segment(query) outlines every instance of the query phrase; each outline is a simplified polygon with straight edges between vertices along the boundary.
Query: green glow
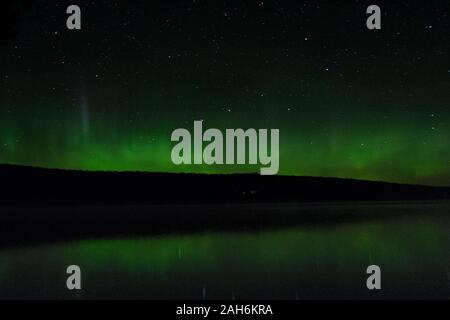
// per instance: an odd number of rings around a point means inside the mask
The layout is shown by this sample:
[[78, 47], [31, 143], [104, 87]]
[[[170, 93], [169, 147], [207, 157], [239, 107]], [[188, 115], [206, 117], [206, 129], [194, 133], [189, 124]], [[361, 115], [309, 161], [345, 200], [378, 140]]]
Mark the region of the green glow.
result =
[[[319, 15], [315, 4], [298, 1], [265, 9], [238, 2], [232, 6], [236, 14], [228, 20], [222, 13], [232, 9], [219, 9], [211, 2], [159, 6], [143, 1], [96, 1], [83, 8], [101, 21], [76, 33], [69, 33], [60, 19], [60, 8], [48, 2], [23, 12], [15, 39], [0, 48], [0, 163], [89, 170], [119, 170], [212, 173], [258, 172], [261, 166], [174, 166], [170, 160], [170, 133], [177, 128], [192, 128], [194, 120], [204, 120], [205, 128], [280, 128], [280, 174], [341, 177], [450, 186], [450, 67], [448, 63], [448, 29], [443, 22], [447, 20], [431, 4], [409, 5], [401, 9], [385, 7], [386, 12], [402, 12], [419, 26], [406, 28], [402, 19], [390, 19], [391, 27], [379, 33], [369, 33], [353, 26], [360, 24], [361, 14], [351, 3], [339, 5], [339, 12], [346, 12], [347, 23], [335, 29], [336, 8], [331, 1], [320, 5], [324, 16], [331, 15], [333, 19], [303, 19]], [[422, 21], [422, 12], [428, 12], [431, 21]], [[418, 27], [426, 23], [434, 28]]]
[[[211, 233], [125, 239], [103, 239], [17, 249], [3, 249], [0, 253], [0, 297], [74, 298], [73, 293], [65, 289], [64, 284], [66, 279], [65, 268], [75, 262], [81, 266], [85, 285], [78, 297], [87, 299], [112, 297], [174, 299], [202, 299], [202, 289], [206, 288], [206, 298], [214, 299], [247, 298], [275, 298], [286, 299], [322, 297], [374, 297], [364, 286], [366, 267], [376, 262], [382, 266], [384, 287], [381, 296], [386, 297], [448, 297], [446, 270], [449, 257], [449, 220], [444, 216], [425, 214], [423, 219], [408, 217], [332, 225], [307, 226], [278, 230], [268, 230], [255, 233]], [[424, 207], [424, 212], [446, 212], [446, 207]], [[382, 206], [380, 210], [395, 213], [396, 208]], [[364, 215], [363, 206], [360, 213]]]
[[[450, 149], [448, 145], [450, 130], [443, 124], [439, 126], [429, 119], [425, 123], [421, 120], [405, 122], [399, 116], [379, 124], [379, 116], [371, 114], [372, 119], [365, 118], [358, 123], [351, 123], [351, 114], [341, 123], [324, 119], [311, 126], [312, 113], [304, 113], [300, 110], [291, 118], [274, 118], [272, 122], [255, 119], [244, 113], [240, 122], [231, 117], [218, 120], [212, 115], [205, 122], [205, 127], [231, 128], [235, 127], [280, 128], [280, 175], [300, 175], [346, 177], [363, 179], [433, 184], [448, 184], [450, 173], [449, 169]], [[131, 124], [118, 114], [105, 119], [93, 113], [89, 119], [89, 132], [83, 129], [83, 120], [78, 109], [67, 109], [63, 114], [53, 115], [51, 111], [58, 106], [47, 107], [45, 113], [32, 112], [28, 118], [13, 114], [5, 114], [8, 105], [4, 101], [0, 105], [2, 112], [0, 134], [0, 162], [48, 167], [92, 170], [217, 173], [258, 172], [260, 166], [239, 166], [235, 165], [213, 166], [204, 165], [174, 166], [169, 158], [173, 144], [170, 140], [171, 129], [182, 127], [192, 130], [193, 122], [188, 122], [186, 115], [178, 114], [173, 120], [144, 117]]]

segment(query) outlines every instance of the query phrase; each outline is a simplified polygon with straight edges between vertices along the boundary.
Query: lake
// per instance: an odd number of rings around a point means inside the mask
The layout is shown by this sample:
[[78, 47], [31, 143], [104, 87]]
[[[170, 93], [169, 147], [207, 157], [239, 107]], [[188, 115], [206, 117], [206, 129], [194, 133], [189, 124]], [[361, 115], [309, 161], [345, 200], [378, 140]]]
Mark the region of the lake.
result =
[[[363, 218], [366, 211], [372, 213], [367, 219], [345, 219], [341, 221], [322, 223], [301, 223], [284, 226], [257, 228], [246, 230], [219, 230], [156, 234], [144, 236], [125, 235], [113, 237], [55, 241], [0, 248], [0, 299], [257, 299], [306, 299], [357, 298], [366, 299], [433, 298], [450, 299], [450, 213], [448, 203], [420, 205], [360, 205], [350, 210], [359, 210]], [[82, 272], [82, 291], [68, 291], [66, 287], [66, 267], [73, 264], [80, 265]], [[369, 291], [366, 287], [366, 268], [373, 264], [379, 265], [382, 273], [382, 291]], [[350, 209], [344, 206], [328, 206], [325, 210], [336, 212], [337, 217]], [[380, 212], [380, 217], [374, 216], [372, 212]]]

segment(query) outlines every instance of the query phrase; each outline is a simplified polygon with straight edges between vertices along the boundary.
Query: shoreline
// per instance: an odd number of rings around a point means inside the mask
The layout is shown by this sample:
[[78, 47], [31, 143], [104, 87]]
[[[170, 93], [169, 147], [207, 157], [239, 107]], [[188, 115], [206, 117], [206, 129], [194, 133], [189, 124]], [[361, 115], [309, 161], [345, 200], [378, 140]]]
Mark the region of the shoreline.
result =
[[204, 232], [253, 232], [275, 228], [284, 228], [294, 226], [312, 226], [325, 227], [331, 225], [352, 223], [374, 219], [389, 219], [403, 216], [444, 215], [450, 214], [450, 201], [390, 201], [372, 202], [306, 203], [255, 204], [193, 205], [93, 206], [0, 206], [0, 247], [47, 242], [93, 238], [133, 236], [149, 236], [167, 234], [186, 234]]

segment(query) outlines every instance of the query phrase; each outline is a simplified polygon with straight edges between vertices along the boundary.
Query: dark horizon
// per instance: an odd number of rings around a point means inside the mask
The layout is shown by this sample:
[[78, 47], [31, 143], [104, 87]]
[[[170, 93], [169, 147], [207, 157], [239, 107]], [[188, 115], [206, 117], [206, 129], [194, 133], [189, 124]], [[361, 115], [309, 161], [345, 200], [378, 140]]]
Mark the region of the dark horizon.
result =
[[213, 204], [270, 203], [300, 203], [315, 202], [324, 203], [348, 201], [395, 201], [450, 200], [450, 187], [425, 186], [350, 179], [319, 177], [276, 176], [263, 176], [256, 174], [234, 174], [216, 175], [167, 173], [87, 171], [47, 169], [19, 166], [10, 166], [0, 165], [0, 173], [5, 181], [0, 188], [3, 198], [0, 205], [162, 205]]
[[[256, 172], [221, 173], [186, 172], [173, 172], [134, 170], [95, 170], [71, 168], [45, 167], [41, 166], [26, 165], [22, 164], [0, 163], [0, 171], [6, 169], [28, 169], [50, 171], [91, 173], [130, 174], [141, 174], [150, 176], [153, 175], [166, 175], [202, 176], [261, 176]], [[450, 185], [435, 185], [427, 184], [405, 183], [393, 181], [347, 178], [332, 176], [314, 176], [304, 175], [300, 176], [296, 175], [276, 174], [277, 177], [299, 178], [335, 179], [345, 181], [354, 181], [380, 183], [394, 185], [399, 185], [436, 188], [450, 188]]]

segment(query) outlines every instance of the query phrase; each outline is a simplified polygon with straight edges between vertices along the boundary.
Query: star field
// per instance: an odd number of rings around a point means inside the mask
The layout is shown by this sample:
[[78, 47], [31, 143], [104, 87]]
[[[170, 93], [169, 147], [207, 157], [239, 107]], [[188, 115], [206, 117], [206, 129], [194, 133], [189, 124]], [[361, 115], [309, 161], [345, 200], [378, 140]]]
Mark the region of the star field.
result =
[[337, 5], [327, 1], [135, 1], [74, 1], [82, 9], [82, 30], [71, 31], [66, 28], [66, 3], [59, 1], [30, 1], [31, 5], [18, 6], [19, 17], [13, 27], [16, 32], [0, 43], [0, 163], [89, 170], [127, 170], [216, 173], [258, 172], [259, 166], [175, 166], [170, 159], [171, 148], [170, 133], [177, 128], [192, 128], [193, 120], [204, 120], [205, 127], [226, 128], [280, 128], [280, 174], [340, 177], [440, 185], [450, 185], [450, 8], [441, 2], [398, 2], [376, 1], [382, 10], [382, 30], [368, 31], [365, 24], [368, 1], [352, 1]]

